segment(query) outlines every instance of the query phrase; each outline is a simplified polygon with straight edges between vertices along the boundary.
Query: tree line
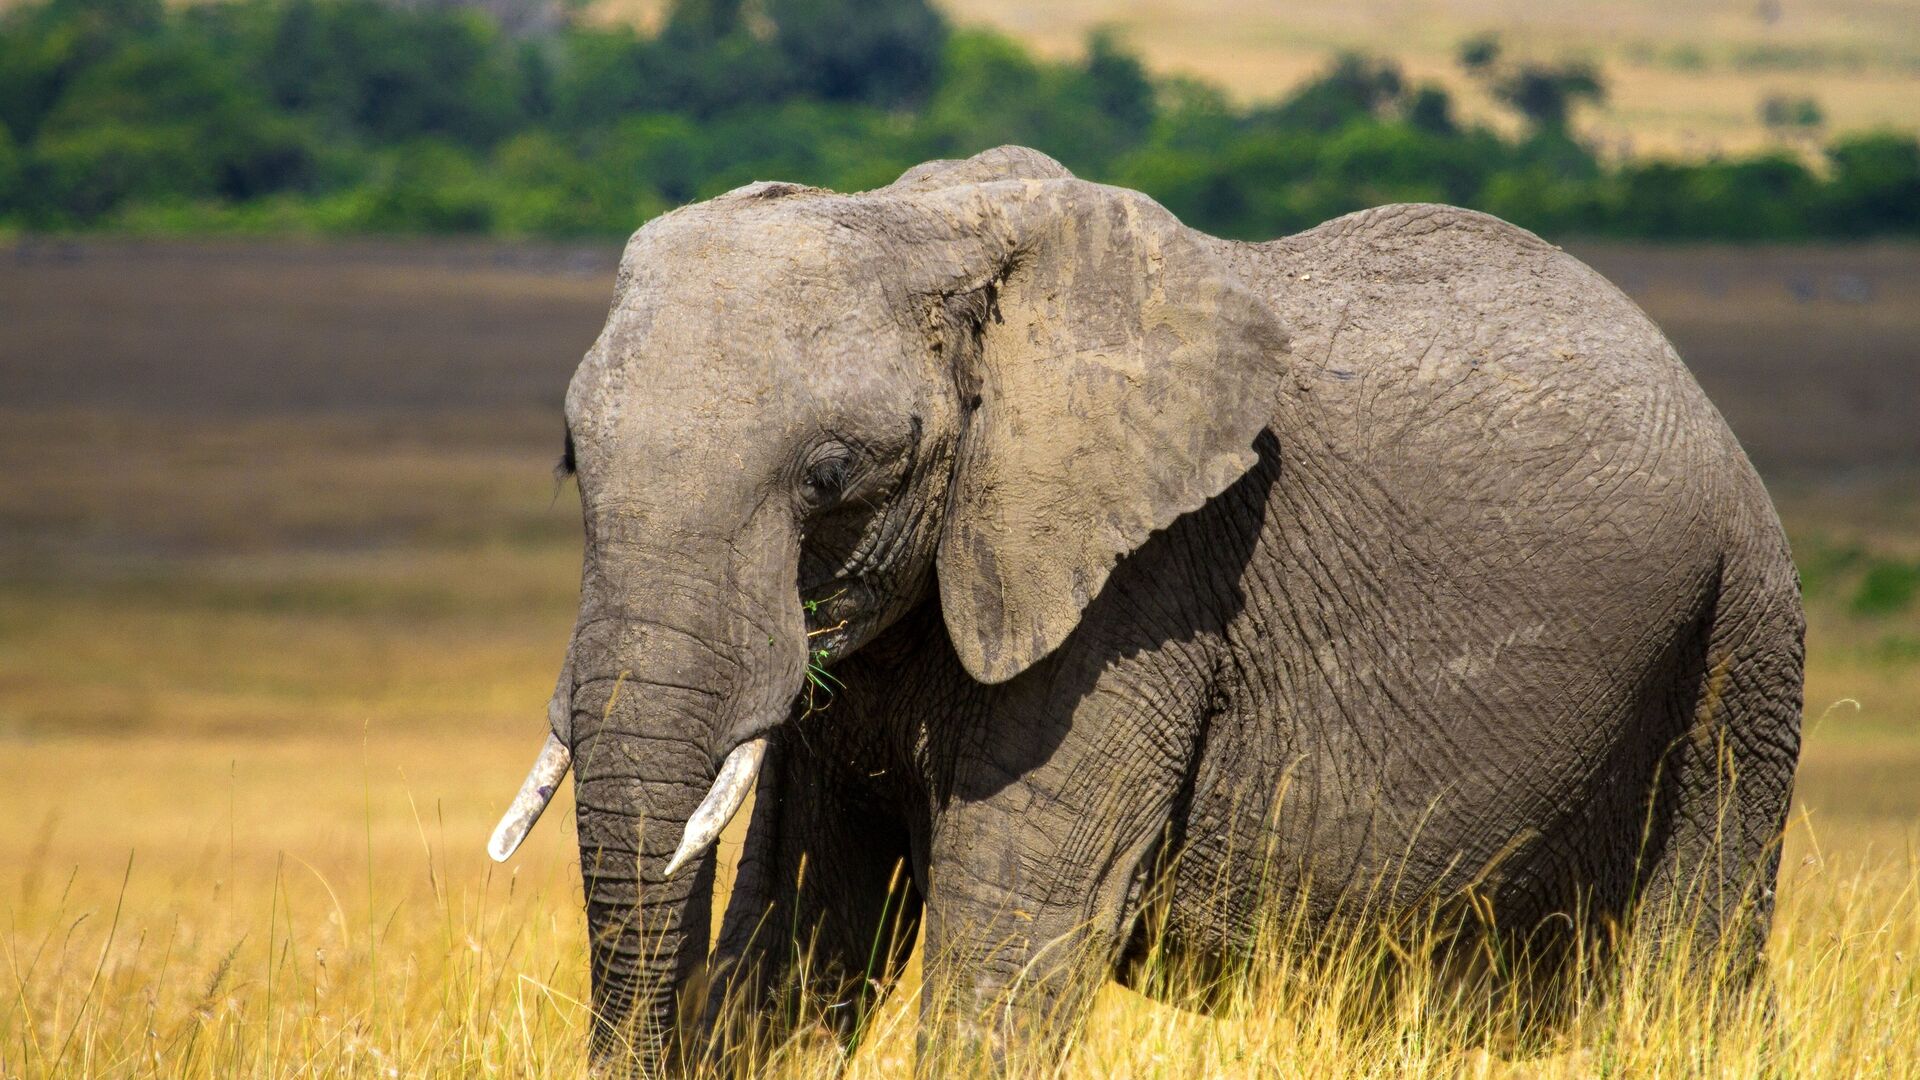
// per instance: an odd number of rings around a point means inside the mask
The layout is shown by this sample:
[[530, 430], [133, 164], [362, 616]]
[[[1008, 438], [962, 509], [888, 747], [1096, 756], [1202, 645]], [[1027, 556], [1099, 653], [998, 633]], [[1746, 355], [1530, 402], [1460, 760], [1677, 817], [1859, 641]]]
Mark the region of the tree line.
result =
[[998, 33], [953, 28], [924, 0], [676, 0], [655, 32], [572, 19], [515, 20], [516, 33], [479, 7], [366, 0], [218, 0], [181, 6], [154, 0], [36, 0], [0, 15], [0, 228], [39, 230], [445, 232], [618, 237], [664, 209], [757, 179], [789, 179], [850, 191], [885, 184], [912, 163], [1015, 142], [1046, 150], [1083, 176], [1145, 190], [1193, 225], [1225, 236], [1266, 238], [1355, 209], [1392, 201], [1442, 201], [1483, 209], [1547, 234], [1747, 240], [1920, 234], [1920, 141], [1908, 132], [1862, 132], [1833, 139], [1816, 162], [1789, 148], [1706, 160], [1604, 161], [1569, 131], [1570, 113], [1605, 94], [1601, 73], [1584, 65], [1515, 61], [1490, 37], [1462, 43], [1460, 63], [1521, 121], [1515, 134], [1461, 120], [1443, 87], [1410, 81], [1391, 60], [1348, 54], [1284, 98], [1241, 106], [1204, 81], [1153, 77], [1111, 34], [1093, 33], [1077, 60], [1042, 60]]

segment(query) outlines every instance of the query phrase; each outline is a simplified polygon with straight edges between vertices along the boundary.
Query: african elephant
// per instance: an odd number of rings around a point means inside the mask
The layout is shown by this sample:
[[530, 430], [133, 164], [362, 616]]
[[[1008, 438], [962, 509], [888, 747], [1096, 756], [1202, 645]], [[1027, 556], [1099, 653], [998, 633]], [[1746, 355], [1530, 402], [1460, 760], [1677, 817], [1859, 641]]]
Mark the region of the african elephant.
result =
[[[626, 245], [608, 320], [567, 389], [565, 468], [577, 475], [586, 533], [580, 612], [549, 711], [550, 739], [492, 847], [504, 859], [571, 766], [591, 949], [595, 1060], [617, 1072], [669, 1071], [700, 1022], [680, 993], [699, 970], [728, 993], [774, 1004], [795, 986], [864, 1009], [920, 928], [928, 988], [921, 1038], [984, 1052], [990, 1068], [1050, 1037], [1036, 1018], [1074, 1015], [1097, 982], [1143, 948], [1145, 896], [1165, 897], [1155, 942], [1198, 958], [1233, 956], [1280, 900], [1317, 926], [1393, 914], [1472, 890], [1488, 924], [1519, 933], [1693, 905], [1693, 938], [1758, 958], [1798, 752], [1804, 627], [1796, 575], [1770, 499], [1733, 436], [1657, 328], [1609, 282], [1553, 245], [1487, 215], [1435, 205], [1383, 206], [1269, 243], [1226, 242], [1188, 229], [1144, 195], [1083, 181], [1037, 151], [1006, 148], [916, 167], [888, 187], [856, 195], [764, 181], [651, 220]], [[736, 886], [708, 956], [715, 836], [752, 791], [756, 795]]]

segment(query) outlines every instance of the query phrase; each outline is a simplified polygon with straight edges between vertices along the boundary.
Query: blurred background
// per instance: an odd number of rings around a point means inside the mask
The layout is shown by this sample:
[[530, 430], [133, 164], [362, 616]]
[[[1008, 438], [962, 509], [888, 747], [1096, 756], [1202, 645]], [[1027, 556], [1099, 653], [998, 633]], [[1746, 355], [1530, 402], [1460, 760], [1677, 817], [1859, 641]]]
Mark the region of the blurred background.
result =
[[[1857, 853], [1913, 850], [1920, 820], [1920, 3], [1913, 0], [1523, 0], [1247, 2], [1243, 0], [671, 0], [0, 0], [0, 763], [0, 905], [13, 912], [0, 1074], [64, 1030], [82, 988], [151, 985], [163, 927], [185, 935], [186, 996], [103, 1031], [106, 1041], [215, 1023], [235, 954], [272, 973], [276, 918], [300, 913], [311, 1016], [328, 1017], [325, 971], [381, 925], [431, 952], [433, 913], [465, 881], [484, 898], [481, 841], [541, 739], [545, 699], [572, 619], [580, 547], [574, 495], [555, 480], [565, 382], [604, 317], [621, 239], [655, 213], [760, 178], [854, 190], [884, 184], [911, 164], [1015, 141], [1047, 151], [1086, 177], [1144, 189], [1196, 228], [1266, 239], [1383, 201], [1444, 200], [1504, 216], [1563, 244], [1617, 282], [1667, 330], [1770, 483], [1794, 542], [1811, 616], [1803, 811], [1827, 842]], [[548, 825], [514, 870], [555, 890], [526, 911], [552, 912], [555, 980], [580, 991], [567, 829]], [[69, 950], [35, 968], [18, 959], [104, 931], [118, 890], [143, 944]]]

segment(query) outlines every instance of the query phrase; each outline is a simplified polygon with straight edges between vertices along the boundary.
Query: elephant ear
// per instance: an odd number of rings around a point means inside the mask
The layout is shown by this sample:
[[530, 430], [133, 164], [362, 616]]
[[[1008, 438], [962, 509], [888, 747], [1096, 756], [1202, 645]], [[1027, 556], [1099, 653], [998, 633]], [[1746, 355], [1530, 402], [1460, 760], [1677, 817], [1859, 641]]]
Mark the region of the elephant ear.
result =
[[1118, 561], [1154, 533], [1221, 493], [1257, 461], [1252, 443], [1278, 410], [1287, 337], [1266, 304], [1233, 276], [1201, 237], [1144, 195], [1071, 179], [985, 182], [935, 193], [955, 234], [974, 238], [972, 281], [944, 297], [948, 336], [964, 343], [954, 350], [966, 421], [936, 566], [944, 617], [957, 654], [974, 678], [993, 684], [1017, 675], [1063, 643]]

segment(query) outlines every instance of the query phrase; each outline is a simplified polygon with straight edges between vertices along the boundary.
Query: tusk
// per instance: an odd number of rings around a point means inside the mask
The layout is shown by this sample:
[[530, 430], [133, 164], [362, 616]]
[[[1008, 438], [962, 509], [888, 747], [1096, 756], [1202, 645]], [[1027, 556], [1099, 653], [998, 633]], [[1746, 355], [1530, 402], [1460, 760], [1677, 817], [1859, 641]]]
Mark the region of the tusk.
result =
[[753, 787], [767, 748], [767, 738], [761, 737], [743, 743], [732, 751], [723, 763], [707, 795], [689, 819], [678, 848], [663, 872], [663, 877], [671, 877], [686, 863], [708, 849], [738, 811]]
[[488, 854], [496, 862], [505, 862], [522, 843], [551, 800], [561, 780], [570, 768], [571, 752], [555, 735], [548, 733], [539, 755], [513, 801], [494, 831], [488, 844]]

